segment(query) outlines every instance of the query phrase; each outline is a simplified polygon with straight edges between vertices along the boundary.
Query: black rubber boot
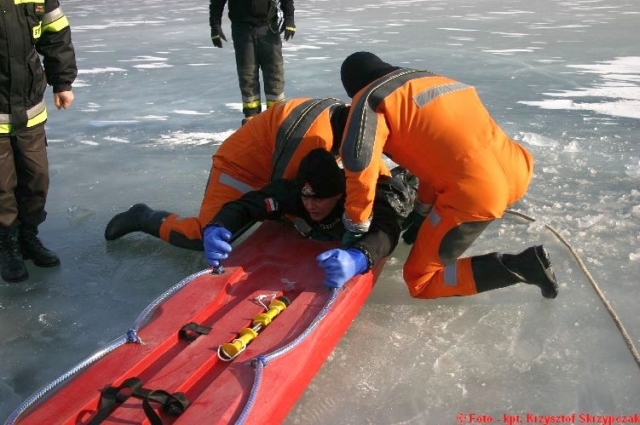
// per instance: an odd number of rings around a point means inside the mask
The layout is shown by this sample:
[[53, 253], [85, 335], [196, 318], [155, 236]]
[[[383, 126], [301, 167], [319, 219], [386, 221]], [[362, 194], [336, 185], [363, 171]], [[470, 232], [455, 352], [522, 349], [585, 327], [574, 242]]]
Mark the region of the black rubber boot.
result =
[[510, 269], [522, 277], [525, 283], [532, 284], [538, 286], [541, 290], [543, 297], [552, 299], [557, 297], [558, 293], [558, 286], [555, 274], [552, 268], [547, 250], [542, 246], [534, 246], [528, 248], [519, 254], [515, 255], [503, 254], [503, 263]]
[[13, 227], [5, 231], [0, 231], [0, 263], [2, 279], [7, 282], [14, 283], [21, 282], [27, 280], [29, 276], [20, 251], [20, 246], [17, 227]]
[[541, 290], [543, 297], [552, 299], [558, 296], [558, 285], [547, 252], [541, 245], [528, 248], [519, 254], [504, 254], [494, 253], [473, 257], [471, 261], [473, 274], [478, 293], [513, 285], [521, 282], [538, 286]]
[[143, 232], [155, 237], [159, 237], [159, 231], [162, 223], [171, 213], [163, 211], [156, 211], [144, 204], [135, 204], [128, 210], [113, 217], [109, 222], [106, 227], [104, 234], [105, 239], [109, 241], [117, 239], [129, 233], [138, 231]]
[[24, 259], [31, 259], [36, 266], [43, 267], [52, 267], [60, 265], [60, 258], [52, 251], [44, 246], [41, 241], [37, 236], [39, 230], [34, 226], [25, 225], [20, 226], [19, 237], [20, 248]]

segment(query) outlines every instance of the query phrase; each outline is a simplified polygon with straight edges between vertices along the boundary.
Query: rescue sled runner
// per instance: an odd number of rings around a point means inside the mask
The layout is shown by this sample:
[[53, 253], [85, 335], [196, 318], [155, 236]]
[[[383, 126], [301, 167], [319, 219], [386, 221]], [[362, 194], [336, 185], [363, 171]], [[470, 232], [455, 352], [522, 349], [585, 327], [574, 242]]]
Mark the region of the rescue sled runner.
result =
[[225, 424], [229, 423], [274, 424], [282, 421], [352, 322], [371, 291], [382, 267], [382, 262], [372, 272], [354, 277], [341, 291], [327, 289], [322, 283], [324, 275], [315, 262], [315, 256], [336, 244], [301, 239], [289, 224], [266, 222], [237, 247], [220, 275], [204, 270], [185, 279], [166, 292], [146, 309], [128, 333], [25, 401], [8, 420], [6, 424], [128, 424], [141, 423], [162, 424]]

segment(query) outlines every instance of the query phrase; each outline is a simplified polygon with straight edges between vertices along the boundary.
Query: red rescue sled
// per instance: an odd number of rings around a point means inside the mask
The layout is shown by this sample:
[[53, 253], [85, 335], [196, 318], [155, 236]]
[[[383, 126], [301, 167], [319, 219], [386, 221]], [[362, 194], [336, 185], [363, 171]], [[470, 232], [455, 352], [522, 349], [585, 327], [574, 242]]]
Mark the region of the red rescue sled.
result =
[[[7, 423], [28, 424], [95, 424], [99, 415], [106, 416], [98, 422], [106, 424], [125, 424], [154, 423], [154, 413], [163, 424], [225, 424], [234, 423], [257, 424], [276, 424], [283, 420], [350, 325], [370, 293], [382, 267], [354, 278], [340, 291], [330, 290], [322, 284], [323, 276], [315, 261], [316, 255], [336, 244], [303, 239], [286, 223], [266, 222], [235, 248], [232, 256], [224, 265], [224, 272], [218, 275], [205, 271], [195, 274], [164, 301], [160, 296], [143, 325], [118, 346], [53, 388], [46, 394], [32, 396], [32, 405], [22, 405]], [[127, 388], [116, 389], [136, 377], [148, 398], [138, 397]], [[115, 398], [109, 406], [106, 388]], [[177, 399], [189, 401], [176, 408]]]

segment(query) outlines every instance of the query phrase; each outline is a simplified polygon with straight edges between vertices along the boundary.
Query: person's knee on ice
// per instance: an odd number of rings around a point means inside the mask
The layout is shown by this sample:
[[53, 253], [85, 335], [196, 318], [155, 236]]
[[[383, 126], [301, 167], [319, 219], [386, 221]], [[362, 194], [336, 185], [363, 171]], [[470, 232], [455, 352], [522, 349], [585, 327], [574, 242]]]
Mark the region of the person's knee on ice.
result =
[[413, 298], [424, 299], [433, 299], [456, 296], [468, 296], [477, 294], [478, 292], [472, 278], [470, 270], [470, 257], [456, 259], [443, 265], [439, 260], [434, 262], [430, 262], [425, 272], [419, 273], [413, 268], [411, 263], [405, 265], [403, 270], [404, 278], [410, 294]]

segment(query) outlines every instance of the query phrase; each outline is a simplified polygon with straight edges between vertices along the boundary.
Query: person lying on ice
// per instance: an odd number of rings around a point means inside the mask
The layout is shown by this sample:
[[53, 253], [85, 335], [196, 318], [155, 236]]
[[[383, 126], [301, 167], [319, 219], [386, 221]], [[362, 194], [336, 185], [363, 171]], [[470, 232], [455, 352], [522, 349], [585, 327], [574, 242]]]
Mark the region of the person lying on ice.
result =
[[[234, 234], [249, 224], [267, 219], [282, 219], [290, 215], [304, 222], [296, 228], [305, 228], [304, 235], [312, 239], [327, 240], [341, 240], [345, 231], [341, 219], [344, 209], [345, 180], [343, 170], [337, 165], [334, 155], [323, 149], [314, 149], [302, 160], [296, 178], [275, 180], [260, 190], [246, 193], [239, 199], [226, 204], [205, 228], [203, 234], [205, 257], [210, 266], [218, 266], [220, 261], [226, 259], [233, 250], [229, 242]], [[377, 183], [371, 225], [368, 232], [345, 248], [332, 250], [324, 253], [317, 258], [319, 264], [325, 271], [324, 284], [330, 287], [340, 287], [352, 277], [369, 270], [381, 259], [387, 256], [395, 249], [401, 233], [401, 224], [412, 210], [415, 197], [414, 189], [399, 178], [381, 175]]]
[[202, 229], [215, 215], [226, 202], [237, 199], [244, 193], [262, 188], [274, 179], [295, 177], [301, 159], [314, 148], [330, 149], [337, 154], [339, 147], [335, 142], [340, 143], [348, 112], [349, 106], [333, 98], [310, 99], [300, 98], [278, 103], [255, 117], [227, 138], [213, 155], [211, 170], [198, 217], [181, 217], [174, 213], [154, 210], [142, 203], [132, 206], [129, 210], [114, 216], [106, 226], [104, 236], [107, 241], [115, 240], [129, 233], [140, 231], [161, 239], [175, 246], [202, 251]]
[[508, 206], [524, 196], [532, 176], [533, 159], [530, 153], [508, 137], [490, 116], [473, 87], [428, 71], [396, 67], [385, 62], [370, 52], [356, 52], [347, 57], [341, 67], [341, 78], [345, 91], [353, 99], [341, 147], [341, 153], [346, 176], [345, 229], [355, 234], [366, 232], [370, 225], [379, 163], [382, 159], [383, 153], [418, 179], [417, 204], [421, 206], [412, 214], [415, 221], [403, 235], [405, 241], [414, 245], [403, 267], [403, 276], [412, 297], [430, 299], [441, 297], [470, 295], [513, 285], [522, 282], [538, 286], [544, 298], [555, 298], [559, 291], [547, 251], [541, 246], [533, 246], [516, 255], [496, 253], [460, 258], [473, 242], [492, 221], [501, 217]]

